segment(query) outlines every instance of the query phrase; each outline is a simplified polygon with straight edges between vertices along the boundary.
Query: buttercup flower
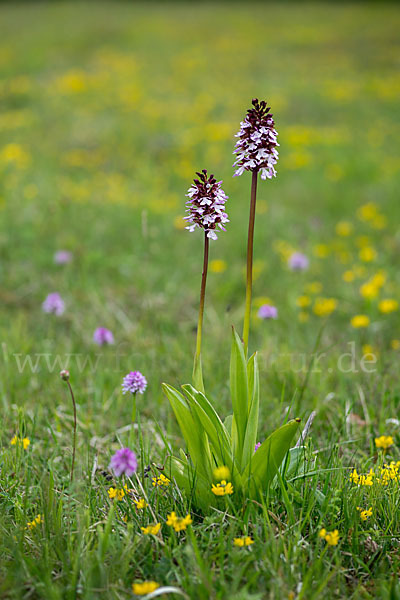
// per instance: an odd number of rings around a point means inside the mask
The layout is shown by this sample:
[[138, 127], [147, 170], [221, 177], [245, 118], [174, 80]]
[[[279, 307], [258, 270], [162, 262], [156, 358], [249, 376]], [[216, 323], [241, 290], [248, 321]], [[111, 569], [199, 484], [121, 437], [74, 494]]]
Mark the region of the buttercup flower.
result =
[[207, 176], [207, 170], [203, 168], [202, 172], [195, 172], [200, 178], [195, 180], [186, 195], [189, 199], [186, 203], [188, 216], [183, 218], [190, 224], [185, 228], [192, 232], [197, 228], [204, 229], [209, 239], [217, 240], [217, 235], [216, 231], [217, 227], [222, 230], [226, 231], [224, 224], [229, 222], [228, 216], [225, 210], [225, 203], [228, 197], [221, 187], [222, 181], [217, 182], [214, 175]]
[[160, 530], [161, 526], [161, 523], [158, 523], [154, 525], [150, 525], [146, 527], [141, 527], [141, 529], [144, 535], [149, 535], [149, 534], [153, 535], [157, 535]]
[[394, 444], [394, 440], [392, 436], [387, 436], [383, 435], [375, 438], [375, 444], [377, 448], [381, 448], [385, 450], [386, 450], [391, 446]]
[[66, 264], [70, 263], [72, 259], [72, 255], [71, 252], [64, 250], [59, 250], [61, 251], [57, 251], [54, 255], [54, 262], [59, 265]]
[[220, 483], [216, 484], [212, 484], [212, 488], [211, 491], [217, 496], [232, 495], [234, 490], [231, 482], [227, 482], [226, 480], [222, 480]]
[[147, 381], [145, 377], [138, 371], [134, 371], [125, 376], [123, 380], [122, 386], [123, 394], [130, 392], [130, 393], [134, 394], [138, 393], [143, 394], [146, 389], [147, 385]]
[[97, 344], [101, 346], [106, 344], [110, 345], [114, 344], [114, 337], [111, 331], [103, 327], [98, 327], [95, 331], [93, 335], [93, 341]]
[[288, 264], [289, 268], [295, 271], [302, 271], [307, 269], [309, 265], [309, 259], [303, 254], [299, 252], [295, 252], [289, 257], [288, 262]]
[[328, 316], [336, 309], [337, 305], [337, 300], [333, 298], [317, 298], [314, 303], [313, 310], [314, 314], [321, 317]]
[[133, 583], [132, 586], [133, 593], [136, 595], [147, 595], [153, 592], [161, 586], [157, 583], [153, 581], [143, 581], [145, 582], [137, 583]]
[[56, 292], [49, 294], [46, 298], [42, 304], [42, 308], [44, 312], [49, 313], [53, 313], [58, 316], [62, 315], [65, 310], [65, 304], [60, 295]]
[[181, 531], [186, 530], [187, 526], [193, 522], [190, 514], [188, 514], [183, 518], [177, 517], [176, 513], [173, 511], [167, 516], [167, 525], [173, 527], [176, 532], [180, 532]]
[[233, 539], [234, 546], [241, 547], [249, 546], [254, 543], [254, 539], [253, 541], [252, 538], [248, 536], [241, 536], [243, 537], [238, 537]]
[[24, 450], [25, 450], [29, 447], [30, 443], [30, 440], [27, 438], [20, 438], [15, 435], [14, 436], [9, 443], [12, 445], [22, 445]]
[[258, 102], [258, 99], [252, 99], [253, 108], [249, 109], [244, 119], [241, 123], [240, 131], [234, 136], [238, 138], [234, 152], [237, 156], [234, 166], [236, 167], [235, 176], [242, 175], [245, 170], [250, 171], [261, 171], [261, 179], [270, 179], [277, 174], [274, 167], [278, 160], [277, 141], [277, 133], [274, 127], [273, 115], [268, 111], [270, 110], [265, 101]]
[[366, 315], [355, 315], [351, 320], [351, 324], [353, 328], [361, 328], [366, 327], [370, 324], [370, 320], [368, 316]]
[[221, 466], [214, 469], [213, 474], [214, 478], [219, 481], [221, 480], [228, 479], [230, 476], [230, 471], [228, 467], [226, 466]]
[[112, 457], [110, 463], [110, 467], [114, 472], [117, 477], [121, 476], [123, 474], [130, 476], [136, 471], [137, 467], [137, 460], [136, 455], [133, 451], [128, 448], [122, 448], [115, 453]]
[[331, 532], [327, 532], [327, 530], [326, 529], [322, 529], [319, 533], [319, 537], [323, 538], [327, 543], [329, 545], [334, 546], [332, 545], [337, 545], [339, 540], [340, 535], [338, 530], [337, 529]]
[[395, 311], [399, 308], [399, 304], [397, 300], [393, 299], [384, 299], [379, 302], [379, 303], [378, 307], [380, 312], [387, 314]]
[[277, 319], [278, 315], [278, 311], [276, 307], [271, 305], [265, 304], [259, 308], [258, 314], [259, 318], [266, 319]]

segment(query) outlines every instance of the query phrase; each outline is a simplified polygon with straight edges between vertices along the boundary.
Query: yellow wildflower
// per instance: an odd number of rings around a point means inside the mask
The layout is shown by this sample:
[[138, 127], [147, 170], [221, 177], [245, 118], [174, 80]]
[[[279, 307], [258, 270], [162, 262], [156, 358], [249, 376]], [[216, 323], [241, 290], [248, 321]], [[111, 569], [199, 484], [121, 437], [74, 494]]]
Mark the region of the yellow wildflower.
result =
[[330, 251], [329, 247], [325, 244], [317, 244], [317, 245], [313, 247], [313, 252], [316, 257], [321, 258], [325, 258], [329, 255]]
[[322, 317], [330, 315], [337, 307], [337, 300], [333, 298], [316, 298], [313, 308], [313, 312], [318, 316]]
[[327, 530], [326, 529], [322, 529], [319, 533], [319, 537], [323, 538], [327, 543], [329, 545], [333, 546], [338, 544], [339, 538], [340, 537], [339, 532], [337, 529], [331, 532], [327, 532]]
[[210, 271], [214, 273], [222, 273], [226, 270], [227, 266], [227, 265], [226, 261], [219, 259], [215, 259], [210, 262]]
[[251, 537], [247, 536], [241, 536], [243, 537], [238, 537], [233, 539], [234, 546], [241, 547], [249, 546], [254, 543], [254, 541]]
[[379, 302], [379, 303], [378, 307], [380, 312], [387, 314], [396, 311], [399, 307], [399, 302], [394, 299], [384, 299]]
[[366, 475], [360, 475], [358, 474], [356, 469], [354, 467], [354, 469], [350, 475], [350, 481], [357, 485], [366, 486], [372, 486], [373, 484], [373, 478], [375, 475], [372, 468], [370, 470], [368, 474]]
[[311, 303], [311, 299], [310, 297], [306, 295], [301, 295], [303, 296], [299, 296], [296, 300], [296, 305], [301, 308], [303, 308], [308, 307]]
[[153, 487], [168, 487], [170, 483], [170, 480], [161, 473], [158, 477], [153, 477], [152, 479], [152, 483]]
[[148, 505], [148, 503], [144, 500], [146, 499], [141, 498], [138, 500], [133, 500], [135, 504], [137, 509], [143, 509], [147, 507]]
[[348, 236], [352, 233], [353, 229], [353, 225], [349, 222], [345, 221], [342, 221], [337, 223], [335, 228], [336, 234], [343, 237], [347, 237]]
[[153, 581], [145, 581], [141, 583], [133, 583], [132, 586], [133, 593], [136, 595], [147, 595], [153, 592], [161, 586], [157, 583]]
[[400, 340], [396, 339], [393, 339], [391, 342], [391, 348], [394, 350], [399, 350], [400, 348]]
[[362, 347], [363, 356], [364, 355], [370, 355], [377, 356], [378, 354], [378, 352], [372, 345], [368, 344], [364, 344]]
[[158, 523], [154, 525], [150, 525], [146, 527], [141, 527], [141, 529], [144, 535], [149, 535], [149, 534], [153, 535], [157, 535], [161, 527], [161, 523]]
[[351, 320], [351, 324], [353, 328], [362, 328], [366, 327], [370, 324], [370, 320], [368, 316], [366, 315], [355, 315]]
[[29, 447], [30, 443], [30, 440], [27, 438], [20, 438], [15, 435], [14, 436], [9, 443], [12, 445], [22, 445], [24, 450], [25, 450]]
[[376, 259], [377, 255], [376, 251], [373, 247], [369, 246], [365, 246], [360, 249], [359, 254], [359, 258], [364, 262], [371, 262]]
[[349, 283], [354, 281], [355, 277], [355, 275], [353, 271], [352, 270], [348, 270], [344, 272], [342, 276], [343, 281], [344, 281]]
[[380, 230], [384, 229], [387, 225], [387, 220], [385, 216], [380, 214], [378, 214], [371, 222], [371, 226], [375, 229]]
[[323, 286], [321, 282], [315, 281], [311, 282], [305, 286], [304, 291], [310, 294], [318, 294], [322, 292]]
[[214, 478], [219, 481], [228, 479], [230, 476], [230, 471], [228, 467], [226, 466], [221, 466], [214, 469], [213, 474]]
[[396, 462], [392, 461], [389, 465], [385, 464], [383, 467], [379, 467], [379, 475], [377, 478], [378, 483], [382, 484], [382, 485], [386, 486], [391, 482], [389, 481], [394, 481], [399, 482], [400, 480], [399, 469], [400, 471], [400, 461]]
[[378, 286], [376, 285], [370, 280], [361, 285], [360, 290], [359, 288], [360, 293], [364, 298], [371, 299], [372, 299], [378, 296], [379, 290]]
[[186, 221], [182, 220], [185, 218], [183, 216], [179, 215], [174, 218], [174, 225], [175, 229], [179, 230], [183, 230], [185, 229], [187, 224]]
[[300, 313], [299, 311], [298, 318], [299, 322], [303, 323], [308, 321], [309, 319], [309, 315], [307, 312], [303, 311], [301, 311]]
[[357, 214], [358, 218], [363, 221], [370, 221], [374, 219], [378, 213], [376, 204], [372, 203], [374, 202], [370, 202], [364, 205], [363, 205], [358, 209]]
[[375, 444], [377, 448], [381, 448], [385, 450], [386, 450], [391, 446], [394, 444], [394, 440], [392, 436], [388, 436], [382, 435], [382, 436], [375, 438]]
[[167, 516], [167, 525], [172, 526], [177, 533], [181, 531], [186, 530], [187, 526], [193, 522], [190, 514], [187, 514], [186, 517], [180, 518], [182, 517], [177, 517], [176, 513], [173, 511]]
[[234, 490], [231, 482], [227, 482], [226, 480], [222, 480], [220, 483], [216, 484], [212, 484], [212, 489], [211, 491], [217, 496], [232, 495]]
[[31, 530], [32, 529], [36, 528], [36, 526], [41, 524], [42, 522], [43, 524], [43, 516], [39, 514], [33, 521], [27, 523], [27, 528]]
[[360, 513], [360, 516], [361, 520], [365, 521], [369, 518], [368, 517], [372, 516], [372, 508], [366, 509], [362, 509], [361, 507], [357, 507], [357, 509]]

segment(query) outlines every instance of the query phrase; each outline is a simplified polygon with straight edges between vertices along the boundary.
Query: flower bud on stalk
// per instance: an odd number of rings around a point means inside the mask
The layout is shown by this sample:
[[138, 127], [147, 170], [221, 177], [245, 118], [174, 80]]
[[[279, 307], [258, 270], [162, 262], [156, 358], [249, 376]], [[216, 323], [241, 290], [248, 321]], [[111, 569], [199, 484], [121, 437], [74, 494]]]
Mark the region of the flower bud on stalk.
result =
[[218, 182], [212, 174], [208, 177], [206, 168], [200, 172], [196, 172], [198, 179], [195, 179], [187, 194], [189, 199], [186, 203], [188, 216], [185, 217], [189, 224], [187, 228], [191, 233], [197, 228], [204, 229], [204, 253], [203, 266], [197, 334], [196, 350], [194, 362], [193, 375], [194, 387], [204, 393], [201, 362], [201, 345], [206, 283], [208, 267], [209, 245], [209, 239], [217, 240], [217, 229], [225, 231], [224, 223], [229, 222], [228, 216], [225, 210], [225, 203], [228, 198], [221, 187], [222, 181]]
[[238, 140], [233, 153], [238, 156], [233, 166], [237, 167], [234, 176], [241, 176], [245, 170], [252, 172], [251, 196], [247, 252], [247, 272], [246, 299], [243, 332], [243, 338], [245, 354], [247, 355], [250, 323], [252, 288], [253, 247], [258, 172], [263, 180], [276, 176], [275, 165], [278, 159], [277, 142], [277, 133], [274, 127], [274, 120], [265, 101], [252, 100], [253, 108], [249, 109], [236, 136]]

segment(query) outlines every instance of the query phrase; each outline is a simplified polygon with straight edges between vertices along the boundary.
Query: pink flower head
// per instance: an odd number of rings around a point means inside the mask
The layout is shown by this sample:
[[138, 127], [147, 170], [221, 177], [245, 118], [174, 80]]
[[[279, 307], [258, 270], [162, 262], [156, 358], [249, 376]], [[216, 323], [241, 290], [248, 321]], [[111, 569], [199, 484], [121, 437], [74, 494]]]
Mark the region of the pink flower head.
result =
[[130, 393], [134, 394], [138, 393], [143, 394], [146, 389], [147, 385], [147, 379], [138, 371], [130, 372], [130, 373], [124, 377], [122, 385], [123, 394], [130, 392]]
[[260, 308], [258, 312], [258, 316], [263, 319], [277, 319], [278, 315], [278, 311], [276, 307], [275, 307], [271, 305], [265, 304], [260, 307]]
[[58, 316], [62, 315], [65, 310], [65, 304], [61, 297], [57, 292], [53, 292], [48, 295], [42, 304], [42, 308], [44, 312], [49, 313], [53, 313]]
[[257, 442], [255, 445], [254, 453], [255, 452], [259, 449], [260, 445], [261, 447], [261, 442]]
[[54, 255], [54, 261], [55, 263], [60, 265], [70, 263], [72, 259], [72, 253], [68, 251], [64, 250], [59, 250], [61, 251], [57, 251]]
[[288, 264], [289, 268], [295, 271], [302, 271], [307, 269], [309, 265], [309, 260], [307, 256], [302, 253], [298, 252], [294, 252], [289, 258], [288, 260]]
[[274, 120], [270, 110], [265, 101], [259, 102], [257, 98], [252, 100], [253, 107], [247, 111], [247, 114], [241, 124], [240, 131], [235, 135], [238, 139], [234, 152], [237, 156], [233, 166], [238, 167], [235, 172], [235, 176], [242, 175], [245, 170], [256, 172], [261, 171], [261, 179], [270, 179], [277, 174], [274, 167], [278, 160], [277, 141], [277, 133], [274, 127]]
[[111, 331], [103, 327], [98, 327], [95, 331], [93, 335], [93, 341], [100, 346], [102, 345], [106, 345], [106, 344], [110, 345], [114, 344], [114, 337]]
[[116, 476], [119, 477], [123, 474], [127, 475], [128, 477], [134, 474], [137, 469], [137, 459], [136, 455], [133, 451], [128, 448], [123, 448], [119, 450], [112, 456], [109, 467], [113, 470]]
[[225, 203], [228, 198], [221, 187], [222, 181], [217, 182], [214, 175], [207, 176], [207, 170], [203, 168], [202, 172], [196, 172], [200, 179], [195, 179], [192, 185], [189, 189], [186, 195], [189, 199], [186, 203], [188, 216], [183, 219], [189, 222], [189, 226], [185, 228], [192, 232], [197, 228], [203, 228], [209, 239], [217, 240], [217, 227], [222, 230], [226, 231], [224, 224], [229, 222], [228, 216], [225, 210]]

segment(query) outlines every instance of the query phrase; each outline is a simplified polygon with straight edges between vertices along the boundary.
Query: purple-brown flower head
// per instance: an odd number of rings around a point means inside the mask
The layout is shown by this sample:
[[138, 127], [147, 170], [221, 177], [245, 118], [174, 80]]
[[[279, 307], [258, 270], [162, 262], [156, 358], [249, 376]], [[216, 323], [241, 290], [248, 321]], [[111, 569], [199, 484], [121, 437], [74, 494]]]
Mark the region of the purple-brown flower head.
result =
[[270, 179], [277, 174], [274, 167], [278, 159], [277, 142], [277, 133], [274, 127], [274, 120], [270, 110], [265, 101], [259, 102], [257, 98], [252, 100], [253, 107], [247, 111], [247, 115], [241, 123], [241, 128], [235, 137], [239, 138], [235, 146], [234, 154], [238, 156], [233, 166], [236, 166], [235, 176], [242, 175], [245, 170], [256, 172], [261, 171], [261, 179]]
[[186, 203], [188, 216], [184, 218], [190, 224], [187, 228], [191, 233], [198, 227], [204, 229], [208, 238], [217, 239], [217, 228], [225, 231], [224, 223], [229, 222], [228, 216], [225, 210], [225, 203], [228, 197], [221, 187], [222, 181], [217, 182], [214, 175], [207, 176], [207, 170], [203, 169], [202, 172], [196, 172], [199, 178], [194, 180], [186, 195], [189, 199]]

